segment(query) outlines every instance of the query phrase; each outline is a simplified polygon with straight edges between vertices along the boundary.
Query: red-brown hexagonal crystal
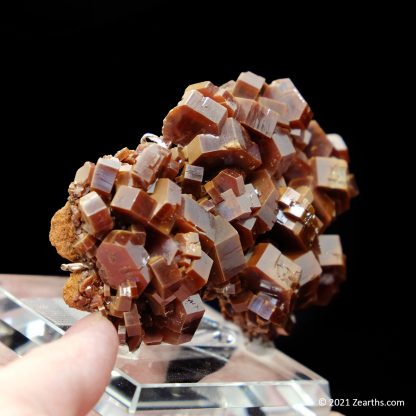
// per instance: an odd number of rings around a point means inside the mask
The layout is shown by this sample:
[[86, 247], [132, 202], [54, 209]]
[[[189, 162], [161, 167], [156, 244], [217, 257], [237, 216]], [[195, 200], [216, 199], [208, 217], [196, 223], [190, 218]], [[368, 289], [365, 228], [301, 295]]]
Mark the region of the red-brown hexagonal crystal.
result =
[[303, 178], [298, 178], [291, 180], [289, 184], [292, 188], [296, 189], [300, 186], [307, 186], [312, 190], [313, 194], [313, 205], [316, 214], [323, 223], [325, 227], [329, 225], [334, 219], [336, 215], [335, 202], [324, 192], [316, 188], [313, 177], [311, 176], [307, 176]]
[[242, 174], [237, 170], [228, 168], [220, 171], [220, 173], [212, 179], [214, 185], [217, 189], [219, 193], [225, 192], [230, 189], [233, 191], [236, 196], [242, 195], [245, 191], [244, 182], [244, 178]]
[[284, 78], [280, 79], [274, 80], [271, 84], [266, 86], [262, 96], [277, 100], [279, 100], [280, 97], [292, 91], [296, 88], [290, 78]]
[[236, 278], [231, 280], [223, 285], [218, 286], [214, 288], [215, 292], [222, 295], [227, 296], [236, 295], [244, 291], [241, 285], [241, 281], [238, 277]]
[[182, 203], [178, 212], [178, 217], [176, 221], [176, 225], [180, 231], [185, 232], [193, 231], [197, 232], [200, 236], [201, 243], [203, 248], [208, 249], [214, 244], [215, 236], [215, 225], [214, 216], [208, 212], [189, 196], [187, 195], [182, 195]]
[[242, 72], [237, 79], [235, 86], [233, 90], [233, 95], [237, 97], [247, 98], [252, 99], [256, 99], [256, 98], [262, 89], [265, 84], [265, 78], [257, 75], [249, 71], [245, 72]]
[[286, 313], [282, 311], [281, 306], [286, 307], [285, 305], [276, 298], [269, 295], [261, 292], [252, 298], [250, 303], [248, 306], [248, 310], [263, 319], [263, 320], [272, 322], [278, 324], [282, 325], [286, 321], [287, 317]]
[[186, 97], [187, 93], [189, 93], [193, 90], [195, 90], [202, 94], [203, 96], [213, 98], [219, 88], [216, 86], [210, 81], [204, 81], [202, 82], [201, 82], [189, 85], [185, 90], [184, 95], [182, 98]]
[[318, 156], [322, 156], [327, 157], [331, 155], [333, 151], [333, 146], [331, 142], [328, 138], [324, 131], [321, 127], [316, 121], [317, 120], [312, 120], [308, 126], [308, 130], [311, 135], [310, 140], [308, 144], [305, 149], [305, 153], [306, 153], [308, 157]]
[[257, 218], [256, 227], [256, 232], [261, 234], [271, 230], [276, 221], [276, 217], [278, 210], [277, 202], [278, 194], [277, 190], [274, 185], [274, 183], [269, 173], [266, 170], [262, 169], [257, 171], [252, 175], [251, 180], [252, 184], [256, 190], [262, 207], [256, 211], [255, 216]]
[[175, 238], [179, 245], [179, 253], [184, 256], [194, 259], [201, 258], [201, 245], [199, 239], [199, 234], [195, 232], [190, 232], [186, 233], [176, 233]]
[[223, 283], [229, 280], [241, 271], [245, 265], [245, 260], [239, 236], [237, 232], [230, 223], [220, 216], [215, 216], [215, 243], [210, 257], [214, 260], [214, 263], [210, 279], [214, 284]]
[[204, 188], [207, 193], [211, 198], [214, 203], [214, 204], [218, 204], [223, 201], [223, 199], [221, 195], [221, 191], [217, 188], [212, 180], [205, 183]]
[[127, 342], [128, 346], [130, 351], [134, 351], [138, 349], [143, 341], [144, 336], [143, 331], [140, 335], [136, 336], [128, 337]]
[[166, 261], [169, 266], [174, 259], [178, 251], [179, 247], [178, 242], [171, 236], [156, 231], [149, 231], [149, 235], [148, 242], [146, 247], [148, 251], [152, 257], [157, 256], [162, 256]]
[[312, 135], [310, 131], [309, 130], [297, 129], [291, 129], [290, 134], [290, 136], [293, 142], [293, 145], [298, 149], [302, 151], [305, 151], [305, 149], [310, 143]]
[[149, 272], [147, 268], [147, 263], [149, 255], [143, 246], [134, 243], [134, 233], [123, 230], [112, 230], [103, 241], [97, 250], [96, 254], [100, 277], [113, 288], [118, 288], [119, 285], [126, 281], [135, 281], [138, 287], [138, 292], [141, 293], [145, 288], [150, 280]]
[[118, 189], [110, 205], [113, 210], [120, 214], [122, 214], [134, 221], [138, 221], [146, 225], [150, 220], [155, 210], [157, 204], [155, 200], [149, 196], [146, 192], [140, 189], [125, 185], [121, 185]]
[[160, 178], [156, 183], [154, 191], [152, 195], [153, 200], [155, 200], [157, 204], [151, 219], [151, 225], [156, 228], [161, 232], [165, 234], [169, 234], [175, 222], [177, 209], [181, 202], [181, 191], [180, 187], [168, 178]]
[[165, 317], [174, 310], [174, 302], [176, 298], [172, 295], [166, 298], [162, 298], [154, 288], [146, 290], [145, 294], [144, 294], [149, 303], [151, 309], [153, 314], [157, 316], [161, 316]]
[[332, 152], [329, 156], [334, 156], [338, 158], [344, 159], [345, 161], [349, 162], [349, 153], [348, 148], [345, 142], [342, 137], [338, 134], [327, 134], [326, 136], [328, 140], [331, 144], [333, 148]]
[[309, 162], [309, 160], [305, 154], [300, 150], [298, 148], [289, 168], [284, 174], [285, 179], [288, 181], [298, 178], [302, 178], [312, 174], [312, 171]]
[[309, 124], [313, 116], [313, 114], [308, 104], [297, 90], [295, 90], [282, 96], [280, 100], [288, 105], [288, 119], [290, 120], [290, 124], [291, 128], [298, 128], [305, 129]]
[[214, 214], [215, 212], [215, 204], [211, 198], [210, 200], [210, 198], [206, 196], [198, 200], [199, 205], [203, 207], [206, 211]]
[[125, 312], [119, 311], [119, 310], [115, 308], [115, 297], [113, 296], [112, 295], [111, 300], [107, 307], [108, 309], [108, 314], [111, 316], [121, 319], [123, 318], [123, 313]]
[[132, 165], [127, 164], [123, 164], [120, 168], [117, 175], [115, 183], [116, 190], [122, 185], [130, 186], [134, 186], [135, 182], [132, 173]]
[[175, 146], [177, 147], [173, 147], [170, 149], [171, 155], [171, 159], [177, 161], [180, 165], [181, 169], [188, 157], [187, 156], [184, 151], [184, 148], [181, 146]]
[[229, 117], [233, 117], [238, 108], [238, 105], [232, 93], [231, 93], [229, 88], [220, 87], [217, 91], [212, 98], [217, 102], [222, 105], [227, 109], [228, 115]]
[[166, 166], [170, 159], [171, 155], [170, 151], [161, 145], [154, 143], [152, 143], [145, 146], [139, 153], [137, 157], [136, 162], [133, 166], [132, 170], [132, 174], [138, 186], [145, 190], [147, 190]]
[[258, 97], [257, 101], [263, 106], [272, 110], [278, 114], [278, 118], [277, 123], [280, 127], [286, 128], [290, 128], [290, 122], [288, 118], [288, 107], [285, 103], [265, 97]]
[[121, 283], [118, 288], [118, 292], [121, 296], [125, 296], [129, 297], [133, 299], [137, 299], [139, 296], [139, 289], [135, 281], [133, 280], [128, 280]]
[[308, 105], [289, 78], [275, 80], [266, 87], [263, 94], [264, 97], [270, 98], [286, 104], [288, 107], [288, 113], [287, 118], [289, 119], [291, 128], [306, 129], [313, 115]]
[[229, 189], [221, 194], [223, 201], [216, 206], [216, 211], [225, 219], [230, 222], [236, 220], [243, 219], [249, 217], [251, 213], [251, 209], [250, 202], [248, 198], [243, 196], [237, 197], [232, 190], [233, 189]]
[[176, 291], [175, 295], [178, 300], [182, 301], [191, 295], [195, 294], [207, 284], [210, 273], [212, 267], [213, 261], [206, 253], [202, 251], [200, 259], [194, 259], [189, 267], [184, 272], [185, 276], [178, 291]]
[[256, 137], [260, 137], [271, 138], [276, 128], [279, 117], [277, 113], [256, 101], [245, 98], [236, 98], [239, 105], [239, 108], [236, 114], [236, 119]]
[[133, 150], [131, 150], [126, 147], [125, 147], [116, 152], [117, 153], [113, 156], [115, 157], [118, 159], [119, 159], [120, 162], [129, 163], [131, 164], [131, 159], [137, 156], [136, 152]]
[[145, 228], [142, 224], [138, 223], [134, 223], [129, 225], [128, 230], [134, 233], [134, 237], [135, 241], [136, 244], [145, 245], [146, 239], [146, 232]]
[[[253, 170], [261, 164], [260, 152], [257, 145], [248, 138], [247, 132], [241, 134], [241, 138], [233, 133], [239, 131], [233, 128], [228, 129], [224, 127], [220, 136], [206, 135], [198, 135], [186, 146], [189, 162], [193, 164], [207, 168], [216, 168], [228, 166], [235, 166], [247, 171]], [[227, 123], [225, 125], [233, 125], [235, 123]]]
[[88, 228], [89, 233], [95, 236], [100, 236], [113, 228], [113, 223], [109, 209], [102, 199], [97, 193], [93, 191], [80, 198], [79, 203], [79, 209], [84, 220]]
[[254, 290], [258, 290], [261, 278], [270, 281], [285, 290], [289, 290], [291, 285], [286, 279], [281, 279], [281, 278], [278, 272], [278, 263], [279, 259], [282, 254], [272, 243], [259, 243], [254, 248], [252, 252], [248, 256], [247, 265], [245, 272], [246, 277], [243, 281], [251, 288]]
[[286, 134], [274, 133], [271, 138], [263, 139], [259, 141], [259, 146], [263, 163], [263, 167], [267, 169], [271, 174], [280, 177], [286, 172], [295, 156], [296, 152], [291, 140]]
[[213, 167], [218, 165], [218, 159], [221, 160], [224, 154], [224, 150], [222, 147], [222, 143], [219, 136], [215, 136], [210, 134], [201, 134], [194, 137], [193, 139], [185, 148], [187, 152], [189, 163], [205, 167]]
[[126, 327], [123, 325], [119, 325], [117, 329], [117, 333], [120, 345], [124, 345], [126, 342], [127, 337], [126, 332]]
[[146, 345], [158, 345], [162, 343], [163, 339], [163, 334], [161, 330], [157, 328], [146, 328], [146, 331], [144, 336], [143, 341]]
[[225, 107], [208, 97], [204, 97], [199, 91], [193, 90], [187, 92], [175, 108], [170, 111], [164, 120], [162, 131], [163, 137], [166, 142], [172, 142], [176, 144], [187, 144], [197, 135], [203, 133], [209, 133], [218, 135], [227, 116], [227, 111]]
[[301, 274], [299, 282], [298, 298], [295, 305], [299, 308], [303, 308], [315, 302], [316, 301], [317, 291], [319, 284], [320, 276], [322, 272], [322, 269], [313, 251], [310, 250], [303, 253], [296, 253], [291, 255], [290, 257], [295, 263], [301, 267]]
[[175, 261], [168, 265], [165, 259], [161, 256], [160, 256], [150, 258], [149, 262], [149, 266], [153, 273], [152, 278], [152, 285], [160, 296], [165, 299], [172, 295], [179, 287], [182, 279], [181, 273]]
[[97, 239], [91, 235], [90, 234], [86, 234], [80, 238], [74, 245], [74, 250], [78, 252], [77, 253], [81, 255], [85, 255], [89, 253], [94, 254], [95, 254], [96, 246]]
[[160, 174], [159, 177], [164, 178], [168, 178], [172, 180], [174, 180], [180, 171], [181, 165], [179, 162], [171, 158]]
[[93, 176], [95, 165], [94, 163], [89, 162], [85, 162], [85, 163], [82, 167], [77, 170], [74, 181], [75, 182], [79, 185], [86, 186], [90, 185]]
[[[205, 311], [203, 303], [199, 295], [195, 294], [187, 298], [183, 301], [175, 301], [175, 311], [168, 319], [167, 324], [167, 328], [176, 333], [187, 333], [192, 336], [199, 324]], [[166, 342], [165, 337], [164, 340]]]
[[236, 167], [240, 167], [246, 171], [253, 170], [261, 165], [261, 158], [259, 149], [257, 144], [251, 140], [250, 136], [245, 128], [234, 118], [227, 118], [221, 130], [220, 138], [223, 148], [233, 152], [226, 153], [225, 161], [227, 165], [232, 165]]
[[112, 306], [116, 311], [121, 312], [126, 312], [130, 311], [132, 303], [132, 299], [130, 297], [117, 295], [118, 296], [113, 297], [112, 302], [110, 303], [114, 304]]
[[282, 189], [279, 195], [278, 202], [281, 207], [286, 208], [287, 208], [299, 202], [300, 202], [301, 197], [300, 193], [292, 188], [288, 187]]
[[95, 167], [92, 179], [91, 185], [91, 189], [106, 197], [110, 195], [116, 179], [119, 170], [121, 166], [121, 162], [115, 157], [109, 158], [99, 158]]
[[274, 236], [277, 242], [283, 247], [293, 249], [308, 250], [312, 245], [322, 228], [323, 224], [315, 214], [313, 207], [309, 204], [303, 206], [300, 204], [296, 203], [283, 210], [279, 210], [276, 219], [276, 223], [274, 227]]
[[251, 247], [254, 246], [256, 234], [255, 233], [255, 229], [256, 217], [250, 217], [245, 219], [237, 221], [233, 224], [234, 228], [238, 231], [243, 250], [245, 251]]
[[[300, 279], [301, 268], [287, 257], [281, 254], [279, 250], [270, 243], [261, 243], [255, 246], [252, 252], [248, 254], [247, 266], [243, 276], [243, 284], [255, 291], [259, 291], [275, 299], [272, 303], [279, 306], [279, 310], [274, 311], [273, 308], [269, 311], [276, 323], [282, 324], [285, 320], [292, 307], [292, 297]], [[254, 307], [262, 308], [261, 304], [256, 303], [265, 300], [255, 298], [256, 304], [252, 307], [252, 311], [255, 312]], [[262, 317], [264, 319], [271, 319], [267, 318]]]
[[310, 159], [310, 163], [315, 182], [317, 188], [326, 191], [331, 197], [335, 201], [337, 213], [341, 213], [349, 208], [349, 181], [348, 164], [345, 160], [332, 157], [314, 157]]
[[142, 335], [142, 328], [140, 318], [140, 316], [138, 312], [136, 304], [132, 304], [131, 308], [128, 312], [124, 312], [124, 320], [127, 333], [128, 337], [133, 337]]
[[197, 199], [201, 196], [203, 176], [204, 172], [204, 168], [199, 166], [193, 165], [186, 163], [184, 167], [182, 186], [182, 192], [185, 194], [191, 194]]
[[247, 198], [249, 203], [250, 208], [252, 212], [253, 213], [257, 212], [257, 210], [261, 208], [261, 203], [258, 197], [257, 191], [251, 183], [244, 185], [245, 190], [243, 194], [240, 198]]

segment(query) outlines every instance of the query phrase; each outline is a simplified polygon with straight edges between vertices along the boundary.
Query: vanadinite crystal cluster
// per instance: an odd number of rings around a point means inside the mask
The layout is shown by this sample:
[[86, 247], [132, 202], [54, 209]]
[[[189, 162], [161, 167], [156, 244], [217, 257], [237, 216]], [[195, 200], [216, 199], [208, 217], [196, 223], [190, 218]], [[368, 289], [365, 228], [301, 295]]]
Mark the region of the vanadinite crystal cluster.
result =
[[64, 299], [70, 306], [88, 311], [99, 311], [114, 323], [121, 341], [134, 351], [140, 344], [183, 343], [191, 340], [204, 314], [204, 300], [217, 300], [224, 316], [238, 324], [249, 336], [270, 339], [289, 332], [294, 320], [294, 310], [314, 304], [326, 305], [345, 277], [345, 260], [339, 236], [322, 234], [335, 217], [349, 208], [350, 198], [357, 194], [354, 178], [348, 169], [349, 154], [343, 139], [337, 134], [326, 134], [313, 117], [312, 111], [290, 79], [279, 79], [267, 84], [264, 78], [249, 72], [242, 72], [238, 78], [219, 87], [207, 81], [189, 86], [177, 106], [163, 120], [162, 136], [146, 135], [135, 149], [122, 148], [113, 156], [100, 157], [95, 163], [87, 162], [77, 171], [74, 181], [70, 184], [68, 202], [52, 219], [50, 238], [58, 253], [72, 262], [63, 266], [72, 273], [64, 289]]

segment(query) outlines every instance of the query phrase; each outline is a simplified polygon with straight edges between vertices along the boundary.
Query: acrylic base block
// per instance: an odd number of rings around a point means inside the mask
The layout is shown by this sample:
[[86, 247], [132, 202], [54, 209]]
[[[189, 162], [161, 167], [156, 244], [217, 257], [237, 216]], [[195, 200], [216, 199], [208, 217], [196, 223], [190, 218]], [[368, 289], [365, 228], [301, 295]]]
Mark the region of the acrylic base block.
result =
[[[127, 414], [154, 415], [299, 415], [327, 415], [330, 410], [328, 406], [319, 406], [319, 399], [329, 399], [329, 386], [327, 381], [270, 345], [248, 341], [235, 325], [224, 320], [221, 315], [207, 306], [207, 311], [192, 341], [179, 346], [166, 345], [150, 346], [142, 345], [138, 351], [131, 353], [124, 347], [120, 347], [118, 358], [106, 391], [96, 406], [95, 411], [102, 415], [123, 415]], [[0, 277], [0, 341], [20, 355], [24, 355], [34, 346], [49, 342], [62, 336], [68, 328], [85, 314], [67, 307], [61, 298], [59, 290], [48, 290], [44, 285], [58, 289], [65, 281], [61, 278], [48, 278], [36, 277], [10, 276]]]

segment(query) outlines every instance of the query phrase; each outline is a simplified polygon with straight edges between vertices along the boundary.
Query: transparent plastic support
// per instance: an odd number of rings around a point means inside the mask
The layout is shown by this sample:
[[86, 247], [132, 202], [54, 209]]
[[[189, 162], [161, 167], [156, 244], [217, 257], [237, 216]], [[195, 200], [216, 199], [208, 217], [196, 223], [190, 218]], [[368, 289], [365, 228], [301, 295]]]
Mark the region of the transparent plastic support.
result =
[[[94, 409], [100, 415], [217, 415], [237, 416], [244, 415], [327, 415], [331, 411], [328, 405], [320, 406], [319, 402], [328, 404], [329, 386], [327, 381], [270, 345], [248, 341], [237, 326], [224, 320], [220, 314], [208, 306], [205, 315], [192, 341], [178, 346], [163, 344], [156, 346], [142, 345], [137, 352], [131, 353], [124, 347], [120, 347], [118, 358], [107, 389]], [[67, 307], [60, 295], [64, 279], [36, 276], [4, 276], [0, 276], [0, 342], [20, 355], [24, 355], [34, 347], [57, 339], [85, 313]]]

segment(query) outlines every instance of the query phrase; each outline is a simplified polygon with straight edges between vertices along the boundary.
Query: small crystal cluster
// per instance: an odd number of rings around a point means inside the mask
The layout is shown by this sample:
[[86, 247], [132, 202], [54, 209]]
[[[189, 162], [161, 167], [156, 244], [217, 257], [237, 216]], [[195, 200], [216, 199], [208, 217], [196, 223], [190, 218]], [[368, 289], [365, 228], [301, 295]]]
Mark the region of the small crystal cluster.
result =
[[335, 134], [326, 134], [315, 120], [309, 106], [289, 79], [279, 79], [267, 84], [265, 79], [250, 72], [242, 72], [238, 79], [218, 87], [208, 81], [189, 86], [178, 104], [164, 119], [161, 137], [146, 135], [135, 150], [124, 148], [112, 156], [104, 156], [95, 163], [87, 162], [78, 170], [69, 190], [69, 210], [75, 238], [71, 242], [78, 263], [67, 266], [77, 280], [76, 294], [64, 299], [72, 306], [91, 311], [98, 310], [110, 319], [117, 328], [120, 341], [134, 351], [143, 341], [147, 344], [169, 343], [178, 344], [191, 340], [204, 313], [203, 300], [218, 299], [223, 314], [241, 326], [248, 335], [271, 339], [280, 334], [287, 334], [294, 322], [294, 310], [313, 304], [327, 304], [345, 277], [345, 261], [339, 236], [321, 234], [337, 215], [348, 209], [350, 198], [358, 193], [353, 177], [348, 170], [348, 150], [342, 138]]

